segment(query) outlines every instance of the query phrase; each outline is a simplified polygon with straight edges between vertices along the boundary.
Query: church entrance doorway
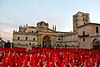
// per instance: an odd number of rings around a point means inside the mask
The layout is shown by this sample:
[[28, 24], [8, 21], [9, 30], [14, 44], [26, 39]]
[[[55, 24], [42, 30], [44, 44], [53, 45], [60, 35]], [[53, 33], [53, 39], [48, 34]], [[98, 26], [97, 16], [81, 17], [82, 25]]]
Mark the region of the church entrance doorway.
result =
[[51, 48], [51, 37], [48, 35], [47, 35], [43, 37], [43, 48]]
[[100, 40], [96, 38], [95, 38], [92, 43], [93, 45], [93, 49], [100, 49]]

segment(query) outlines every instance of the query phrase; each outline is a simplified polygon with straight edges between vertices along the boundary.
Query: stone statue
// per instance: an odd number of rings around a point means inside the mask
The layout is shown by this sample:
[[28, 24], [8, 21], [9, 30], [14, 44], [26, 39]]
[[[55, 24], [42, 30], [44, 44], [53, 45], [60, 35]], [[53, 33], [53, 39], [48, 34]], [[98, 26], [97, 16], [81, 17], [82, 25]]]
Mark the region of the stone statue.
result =
[[28, 54], [29, 53], [32, 51], [32, 46], [33, 45], [29, 44], [26, 50]]

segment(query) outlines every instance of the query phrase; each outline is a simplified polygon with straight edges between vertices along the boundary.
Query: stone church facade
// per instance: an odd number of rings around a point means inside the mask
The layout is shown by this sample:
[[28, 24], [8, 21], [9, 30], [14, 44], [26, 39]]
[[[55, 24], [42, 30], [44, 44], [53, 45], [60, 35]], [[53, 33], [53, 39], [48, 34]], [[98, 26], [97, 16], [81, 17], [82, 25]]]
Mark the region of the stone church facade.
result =
[[19, 26], [19, 30], [17, 31], [13, 31], [13, 42], [16, 47], [27, 47], [28, 44], [30, 44], [34, 47], [44, 47], [51, 48], [49, 47], [58, 48], [73, 48], [77, 47], [82, 48], [91, 48], [96, 47], [94, 48], [100, 47], [99, 42], [100, 44], [100, 24], [96, 23], [91, 23], [90, 20], [89, 13], [78, 12], [78, 14], [77, 12], [74, 16], [73, 14], [73, 32], [64, 32], [56, 31], [56, 26], [53, 26], [53, 29], [51, 29], [49, 28], [49, 24], [43, 21], [39, 22], [38, 22], [36, 27], [32, 26], [24, 25], [26, 26]]

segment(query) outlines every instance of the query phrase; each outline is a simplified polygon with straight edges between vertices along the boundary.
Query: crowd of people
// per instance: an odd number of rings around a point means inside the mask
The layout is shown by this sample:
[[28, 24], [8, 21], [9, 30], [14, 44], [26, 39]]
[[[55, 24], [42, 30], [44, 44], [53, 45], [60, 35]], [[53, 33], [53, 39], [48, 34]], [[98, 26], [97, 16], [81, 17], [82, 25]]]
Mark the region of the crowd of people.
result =
[[27, 52], [25, 48], [0, 48], [0, 67], [100, 67], [100, 50], [84, 49], [57, 49], [41, 48], [33, 48], [32, 50], [28, 51]]

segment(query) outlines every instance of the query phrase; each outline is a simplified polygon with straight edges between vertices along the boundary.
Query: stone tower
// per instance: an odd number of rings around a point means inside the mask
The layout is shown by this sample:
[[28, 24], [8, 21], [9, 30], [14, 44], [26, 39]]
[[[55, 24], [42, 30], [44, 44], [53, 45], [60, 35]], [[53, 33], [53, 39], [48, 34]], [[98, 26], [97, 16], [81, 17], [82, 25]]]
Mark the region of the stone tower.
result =
[[37, 27], [38, 31], [42, 31], [49, 28], [49, 24], [43, 21], [37, 23]]
[[90, 22], [89, 13], [78, 12], [78, 14], [77, 12], [74, 16], [73, 14], [73, 32], [77, 32], [77, 27], [84, 25]]

